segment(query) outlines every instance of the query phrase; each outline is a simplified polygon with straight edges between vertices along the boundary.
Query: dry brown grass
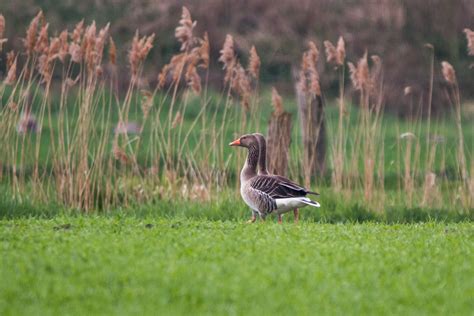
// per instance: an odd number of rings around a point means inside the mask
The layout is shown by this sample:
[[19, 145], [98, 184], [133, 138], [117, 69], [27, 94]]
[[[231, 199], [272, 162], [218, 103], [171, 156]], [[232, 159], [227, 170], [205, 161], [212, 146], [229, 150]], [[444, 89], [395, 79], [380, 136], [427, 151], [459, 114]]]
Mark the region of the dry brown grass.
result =
[[[196, 36], [190, 11], [184, 7], [174, 35], [181, 45], [179, 51], [162, 67], [157, 86], [152, 89], [143, 75], [146, 60], [154, 46], [154, 35], [135, 34], [124, 65], [129, 71], [129, 85], [119, 93], [116, 73], [121, 64], [116, 45], [110, 34], [108, 24], [102, 27], [80, 21], [72, 31], [53, 32], [41, 10], [31, 21], [24, 38], [24, 50], [7, 54], [7, 71], [0, 87], [0, 97], [4, 97], [7, 87], [11, 92], [0, 116], [1, 146], [7, 149], [0, 154], [0, 178], [11, 186], [12, 191], [20, 199], [30, 192], [36, 200], [56, 200], [68, 206], [87, 211], [173, 197], [207, 200], [229, 183], [243, 162], [243, 152], [226, 154], [227, 132], [231, 128], [238, 135], [259, 130], [261, 107], [258, 84], [261, 61], [254, 45], [249, 51], [249, 64], [243, 67], [234, 49], [234, 38], [227, 34], [218, 62], [223, 64], [224, 88], [218, 100], [211, 99], [208, 94], [208, 72], [211, 61], [208, 33]], [[336, 68], [339, 80], [338, 119], [332, 135], [330, 155], [333, 189], [350, 197], [362, 196], [372, 209], [381, 209], [386, 203], [385, 188], [385, 149], [383, 125], [384, 91], [384, 68], [380, 57], [365, 54], [355, 63], [347, 63], [354, 92], [359, 96], [357, 124], [349, 131], [350, 115], [346, 101], [346, 49], [343, 37], [335, 44], [324, 42], [327, 63]], [[413, 123], [407, 131], [400, 131], [397, 142], [398, 156], [399, 200], [409, 206], [459, 205], [458, 199], [465, 209], [472, 209], [473, 165], [467, 165], [462, 123], [461, 98], [454, 68], [447, 62], [442, 62], [442, 74], [446, 81], [446, 94], [456, 117], [458, 174], [453, 182], [460, 184], [455, 195], [460, 198], [446, 198], [439, 193], [446, 180], [433, 169], [436, 163], [444, 164], [445, 149], [439, 142], [429, 140], [425, 149], [421, 148], [420, 134], [422, 114], [418, 111], [409, 115]], [[323, 86], [318, 68], [319, 50], [314, 42], [310, 42], [302, 57], [298, 88], [307, 103], [308, 117], [316, 115], [316, 120], [301, 119], [304, 142], [290, 138], [292, 128], [291, 115], [284, 111], [282, 99], [275, 88], [272, 92], [273, 116], [272, 132], [274, 148], [278, 148], [274, 165], [310, 186], [316, 182], [312, 171], [318, 154], [310, 144], [319, 141], [321, 126], [325, 121], [322, 109]], [[405, 91], [412, 108], [416, 106], [415, 92], [410, 88]], [[197, 103], [200, 107], [189, 120], [189, 105]], [[211, 101], [223, 111], [221, 116], [209, 110]], [[290, 155], [288, 151], [291, 141], [299, 146], [296, 154]], [[0, 15], [0, 42], [4, 31], [4, 18]], [[54, 108], [52, 94], [59, 93], [59, 104]], [[135, 110], [141, 114], [138, 124], [131, 119]], [[321, 104], [321, 112], [313, 113], [315, 100]], [[432, 53], [430, 78], [432, 84], [434, 73]], [[470, 32], [466, 31], [469, 53], [471, 49]], [[426, 151], [426, 162], [421, 162], [422, 150]], [[115, 131], [109, 127], [112, 120], [117, 127]], [[429, 99], [431, 104], [433, 88], [431, 84]], [[427, 137], [431, 135], [429, 122]]]

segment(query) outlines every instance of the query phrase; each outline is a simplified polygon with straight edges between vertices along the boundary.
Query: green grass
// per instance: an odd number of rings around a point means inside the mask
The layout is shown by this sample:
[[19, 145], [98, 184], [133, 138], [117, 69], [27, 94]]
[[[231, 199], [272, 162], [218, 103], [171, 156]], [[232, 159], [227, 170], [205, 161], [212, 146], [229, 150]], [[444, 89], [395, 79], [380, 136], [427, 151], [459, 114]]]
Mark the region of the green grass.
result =
[[474, 309], [474, 225], [470, 223], [447, 224], [433, 223], [406, 225], [387, 225], [370, 223], [337, 225], [306, 222], [280, 225], [270, 222], [247, 225], [240, 221], [216, 221], [150, 216], [129, 216], [123, 214], [112, 216], [57, 216], [50, 219], [26, 218], [0, 221], [0, 315], [38, 314], [54, 314], [86, 315], [95, 314], [235, 314], [243, 315], [302, 314], [428, 314], [470, 315]]
[[[301, 210], [300, 216], [303, 221], [321, 223], [352, 223], [375, 222], [387, 224], [398, 224], [432, 222], [454, 223], [474, 221], [474, 211], [449, 208], [440, 206], [436, 207], [427, 207], [399, 205], [394, 202], [388, 201], [384, 209], [372, 209], [362, 200], [341, 198], [341, 194], [337, 194], [326, 188], [322, 188], [321, 195], [313, 198], [321, 203], [321, 208], [315, 208], [307, 207]], [[128, 206], [111, 210], [94, 210], [91, 214], [109, 217], [113, 216], [130, 215], [142, 218], [150, 217], [183, 218], [198, 220], [227, 221], [242, 221], [251, 215], [250, 210], [238, 193], [238, 189], [230, 189], [219, 192], [218, 196], [211, 201], [201, 202], [178, 198], [174, 199], [163, 199], [159, 198], [149, 203], [135, 203]], [[35, 218], [50, 219], [60, 216], [83, 216], [82, 211], [65, 207], [58, 203], [52, 202], [38, 202], [34, 199], [30, 200], [26, 195], [21, 201], [9, 194], [9, 189], [0, 185], [0, 220], [7, 220], [27, 218]], [[282, 220], [291, 222], [293, 216], [289, 215]], [[396, 201], [396, 197], [387, 195], [387, 200]], [[270, 221], [275, 221], [274, 216]]]

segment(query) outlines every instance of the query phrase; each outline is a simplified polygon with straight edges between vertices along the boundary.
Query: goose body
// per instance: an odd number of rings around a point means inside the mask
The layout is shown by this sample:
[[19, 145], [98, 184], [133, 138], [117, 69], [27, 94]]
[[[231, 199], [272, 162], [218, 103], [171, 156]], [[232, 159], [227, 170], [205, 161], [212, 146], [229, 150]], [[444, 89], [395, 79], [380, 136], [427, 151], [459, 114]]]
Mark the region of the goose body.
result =
[[[232, 146], [240, 146], [248, 148], [248, 156], [240, 175], [241, 185], [240, 192], [244, 201], [253, 211], [253, 216], [251, 220], [253, 223], [257, 212], [263, 220], [268, 214], [275, 213], [279, 215], [279, 222], [281, 222], [281, 214], [309, 205], [316, 207], [320, 207], [319, 203], [313, 201], [306, 196], [309, 194], [318, 194], [308, 190], [284, 177], [276, 175], [269, 175], [266, 169], [265, 154], [265, 147], [262, 146], [262, 141], [263, 135], [255, 134], [250, 135], [244, 135], [230, 144]], [[259, 171], [257, 174], [257, 162], [260, 161], [259, 167]]]
[[310, 205], [316, 207], [320, 207], [319, 203], [313, 201], [307, 197], [308, 194], [313, 193], [283, 177], [270, 175], [258, 175], [253, 177], [241, 186], [241, 194], [245, 202], [264, 219], [268, 214], [273, 213], [280, 215], [292, 210]]

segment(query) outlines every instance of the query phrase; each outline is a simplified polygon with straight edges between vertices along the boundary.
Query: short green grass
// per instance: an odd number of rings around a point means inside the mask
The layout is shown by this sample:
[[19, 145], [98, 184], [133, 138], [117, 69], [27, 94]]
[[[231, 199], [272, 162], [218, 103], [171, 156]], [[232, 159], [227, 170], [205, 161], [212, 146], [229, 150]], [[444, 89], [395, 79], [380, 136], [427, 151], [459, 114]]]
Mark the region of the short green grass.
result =
[[297, 225], [289, 223], [279, 225], [271, 221], [249, 225], [240, 220], [226, 221], [174, 217], [126, 215], [122, 213], [109, 216], [76, 216], [58, 215], [48, 219], [32, 218], [0, 219], [0, 315], [17, 315], [166, 314], [264, 315], [279, 314], [337, 314], [470, 315], [474, 309], [474, 225], [468, 222], [452, 224], [430, 222], [422, 224], [389, 225], [369, 222], [361, 224], [323, 224], [304, 221]]

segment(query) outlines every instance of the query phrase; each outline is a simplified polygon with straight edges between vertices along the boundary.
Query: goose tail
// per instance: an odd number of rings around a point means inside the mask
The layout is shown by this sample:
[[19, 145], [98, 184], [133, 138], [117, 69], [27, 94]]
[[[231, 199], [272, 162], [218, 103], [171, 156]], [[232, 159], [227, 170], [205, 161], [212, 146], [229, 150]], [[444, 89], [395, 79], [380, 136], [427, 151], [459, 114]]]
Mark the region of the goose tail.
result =
[[319, 209], [320, 205], [318, 202], [310, 200], [311, 199], [307, 199], [300, 201], [306, 204], [314, 207], [318, 207]]

